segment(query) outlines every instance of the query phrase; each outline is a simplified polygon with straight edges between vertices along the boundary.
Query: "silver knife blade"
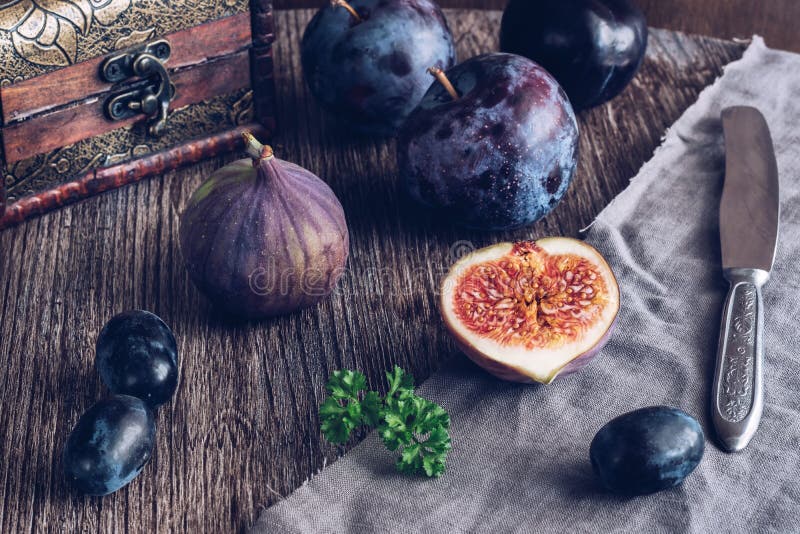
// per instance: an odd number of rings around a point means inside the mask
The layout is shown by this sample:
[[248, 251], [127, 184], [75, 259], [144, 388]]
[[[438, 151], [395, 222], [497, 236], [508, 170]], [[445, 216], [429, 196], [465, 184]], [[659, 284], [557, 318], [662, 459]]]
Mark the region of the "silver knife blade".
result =
[[711, 416], [718, 442], [725, 451], [734, 452], [743, 450], [757, 431], [763, 410], [764, 318], [762, 286], [768, 281], [775, 254], [779, 220], [779, 190], [777, 168], [771, 137], [765, 120], [759, 111], [751, 107], [739, 106], [723, 109], [722, 116], [726, 153], [726, 173], [720, 208], [720, 235], [724, 276], [730, 284], [723, 308], [718, 349], [714, 372], [711, 400]]
[[720, 232], [723, 269], [750, 268], [769, 271], [773, 263], [777, 241], [779, 222], [779, 190], [777, 165], [770, 133], [765, 118], [756, 108], [745, 106], [728, 107], [721, 112], [725, 142], [726, 160], [725, 177], [720, 208]]

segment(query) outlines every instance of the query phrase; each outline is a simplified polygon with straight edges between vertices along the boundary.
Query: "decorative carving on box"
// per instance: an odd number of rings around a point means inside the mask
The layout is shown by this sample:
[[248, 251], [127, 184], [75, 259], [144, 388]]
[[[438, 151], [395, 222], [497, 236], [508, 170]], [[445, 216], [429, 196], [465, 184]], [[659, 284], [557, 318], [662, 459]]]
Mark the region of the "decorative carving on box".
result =
[[[241, 142], [241, 133], [245, 128], [266, 137], [275, 130], [272, 46], [274, 35], [271, 0], [0, 0], [0, 107], [5, 108], [0, 115], [0, 229], [89, 196], [235, 149]], [[147, 117], [130, 116], [111, 121], [105, 106], [113, 97], [148, 89], [147, 82], [137, 79], [119, 82], [101, 77], [101, 64], [115, 53], [134, 50], [163, 38], [173, 47], [172, 62], [165, 64], [175, 92], [163, 134], [157, 138], [147, 131]], [[43, 132], [66, 129], [63, 136], [39, 135]]]
[[7, 84], [27, 79], [120, 49], [142, 43], [155, 35], [162, 35], [246, 11], [250, 8], [248, 0], [183, 0], [179, 2], [172, 0], [12, 0], [0, 6], [0, 56], [4, 61], [0, 83]]
[[253, 122], [253, 97], [251, 90], [244, 89], [231, 94], [218, 97], [205, 102], [188, 106], [172, 111], [169, 117], [169, 127], [162, 137], [156, 138], [147, 135], [145, 123], [138, 123], [132, 126], [115, 130], [11, 165], [4, 177], [7, 195], [10, 202], [28, 195], [43, 191], [63, 182], [71, 177], [82, 175], [94, 168], [110, 166], [159, 151], [189, 139], [202, 137]]

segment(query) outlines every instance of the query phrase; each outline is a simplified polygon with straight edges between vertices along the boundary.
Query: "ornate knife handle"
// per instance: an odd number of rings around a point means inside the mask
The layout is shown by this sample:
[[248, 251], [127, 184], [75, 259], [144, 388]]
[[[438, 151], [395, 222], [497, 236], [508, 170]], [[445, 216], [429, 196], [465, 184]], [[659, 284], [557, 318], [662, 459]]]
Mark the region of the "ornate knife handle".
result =
[[757, 269], [724, 269], [724, 276], [731, 283], [723, 311], [712, 393], [712, 420], [720, 444], [728, 452], [740, 451], [747, 445], [759, 425], [763, 406], [763, 384], [762, 380], [763, 354], [762, 334], [763, 328], [763, 308], [761, 288], [769, 277], [769, 272]]

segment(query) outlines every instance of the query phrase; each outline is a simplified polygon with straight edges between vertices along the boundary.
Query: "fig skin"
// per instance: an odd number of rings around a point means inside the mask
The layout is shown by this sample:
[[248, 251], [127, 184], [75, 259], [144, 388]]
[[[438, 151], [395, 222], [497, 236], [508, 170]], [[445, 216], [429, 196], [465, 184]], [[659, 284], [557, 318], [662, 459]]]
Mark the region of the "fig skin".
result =
[[[451, 277], [461, 269], [469, 265], [498, 259], [510, 252], [515, 244], [509, 243], [501, 243], [475, 251], [456, 262], [445, 279], [440, 294], [440, 307], [445, 324], [459, 349], [477, 365], [496, 377], [506, 381], [521, 383], [535, 383], [550, 384], [557, 378], [571, 374], [583, 368], [598, 355], [613, 333], [619, 310], [619, 286], [609, 265], [599, 252], [584, 242], [576, 239], [563, 237], [549, 237], [538, 240], [534, 243], [547, 251], [548, 244], [560, 242], [589, 251], [594, 251], [590, 259], [597, 262], [600, 270], [608, 275], [606, 281], [614, 284], [609, 289], [610, 293], [617, 296], [609, 305], [615, 306], [614, 317], [606, 329], [591, 346], [545, 377], [535, 376], [528, 370], [512, 365], [477, 348], [474, 343], [465, 337], [456, 325], [457, 320], [444, 311], [453, 305], [447, 299], [453, 294], [445, 289], [446, 285], [451, 282]], [[482, 259], [477, 261], [473, 258], [480, 254]]]
[[616, 324], [616, 317], [604, 334], [591, 349], [572, 360], [545, 381], [538, 380], [527, 374], [522, 370], [497, 360], [493, 359], [478, 351], [461, 336], [452, 329], [449, 329], [453, 336], [459, 349], [473, 362], [486, 371], [500, 379], [512, 382], [530, 384], [536, 383], [549, 384], [558, 378], [572, 374], [584, 368], [595, 358], [610, 339]]
[[328, 185], [309, 171], [297, 165], [274, 157], [267, 146], [269, 157], [240, 160], [221, 168], [196, 190], [180, 219], [180, 243], [187, 270], [198, 289], [210, 299], [215, 306], [230, 315], [246, 319], [259, 319], [289, 313], [313, 305], [329, 294], [343, 274], [349, 250], [349, 235], [342, 206]]

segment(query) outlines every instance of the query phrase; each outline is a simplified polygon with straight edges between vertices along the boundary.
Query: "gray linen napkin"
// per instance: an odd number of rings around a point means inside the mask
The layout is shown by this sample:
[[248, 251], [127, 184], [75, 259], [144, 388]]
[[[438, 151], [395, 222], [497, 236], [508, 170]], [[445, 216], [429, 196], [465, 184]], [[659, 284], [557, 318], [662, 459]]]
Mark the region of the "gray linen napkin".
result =
[[[375, 434], [281, 502], [263, 512], [253, 532], [381, 532], [392, 531], [415, 532], [757, 532], [800, 531], [800, 339], [797, 324], [800, 305], [800, 76], [800, 56], [767, 49], [757, 37], [741, 59], [727, 67], [724, 74], [669, 130], [664, 143], [623, 193], [601, 213], [585, 237], [609, 259], [621, 285], [622, 306], [615, 334], [600, 356], [582, 371], [544, 387], [504, 384], [463, 361], [435, 375], [420, 388], [421, 394], [443, 405], [451, 413], [453, 447], [444, 477], [432, 481], [396, 474], [388, 454]], [[588, 460], [588, 446], [595, 432], [609, 419], [635, 408], [657, 404], [676, 405], [699, 418], [709, 439], [711, 430], [707, 407], [721, 308], [726, 288], [721, 276], [718, 225], [718, 208], [724, 160], [720, 119], [721, 108], [736, 104], [756, 105], [766, 116], [774, 139], [781, 181], [781, 235], [772, 280], [765, 288], [766, 329], [765, 408], [760, 430], [744, 453], [725, 455], [708, 439], [704, 461], [681, 487], [648, 496], [627, 499], [607, 494], [597, 485]]]

